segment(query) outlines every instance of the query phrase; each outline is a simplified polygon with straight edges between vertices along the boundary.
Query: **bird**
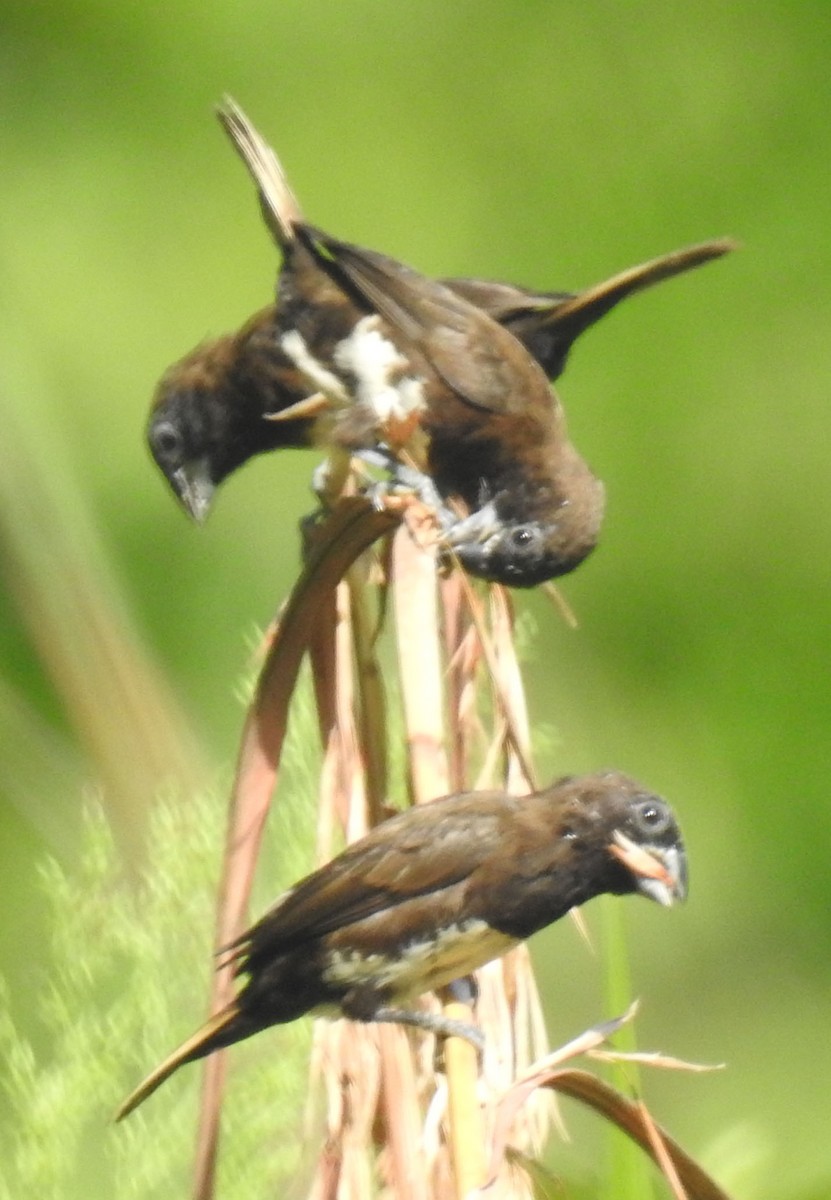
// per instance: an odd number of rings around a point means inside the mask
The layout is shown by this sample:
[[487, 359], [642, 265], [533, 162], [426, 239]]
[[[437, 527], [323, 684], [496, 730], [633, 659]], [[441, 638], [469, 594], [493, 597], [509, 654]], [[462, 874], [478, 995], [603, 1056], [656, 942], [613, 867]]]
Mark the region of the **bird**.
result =
[[[306, 379], [308, 392], [302, 404], [316, 403], [312, 437], [333, 447], [338, 457], [383, 446], [394, 463], [404, 458], [429, 495], [441, 527], [443, 543], [469, 571], [497, 581], [529, 586], [574, 568], [594, 546], [603, 512], [603, 489], [565, 436], [564, 420], [541, 368], [512, 335], [465, 299], [396, 260], [340, 242], [307, 225], [276, 156], [237, 107], [225, 105], [219, 116], [257, 184], [263, 216], [284, 257], [277, 288], [280, 350]], [[196, 478], [188, 489], [195, 498], [205, 494], [204, 481]], [[518, 457], [527, 446], [530, 462], [523, 465]]]
[[387, 820], [287, 891], [257, 923], [220, 954], [245, 980], [235, 998], [173, 1052], [123, 1101], [116, 1119], [126, 1117], [180, 1067], [271, 1027], [311, 1014], [407, 1025], [443, 1036], [462, 1036], [481, 1046], [481, 1032], [471, 1025], [407, 1006], [422, 994], [453, 983], [599, 894], [641, 893], [666, 907], [687, 897], [687, 859], [677, 820], [667, 803], [626, 774], [611, 770], [561, 778], [543, 791], [519, 798], [498, 790], [460, 793], [412, 807]]
[[[236, 331], [201, 342], [166, 370], [154, 392], [147, 433], [150, 450], [176, 497], [191, 517], [202, 522], [209, 512], [217, 489], [230, 474], [256, 455], [279, 449], [311, 448], [315, 443], [315, 416], [280, 417], [308, 397], [307, 382], [280, 347], [279, 308], [273, 302], [259, 310]], [[625, 298], [728, 253], [735, 243], [725, 237], [687, 247], [628, 269], [579, 292], [541, 291], [503, 282], [453, 277], [439, 281], [477, 306], [515, 335], [540, 364], [551, 383], [560, 378], [575, 340]]]
[[307, 224], [296, 224], [285, 250], [277, 297], [284, 330], [279, 344], [327, 403], [316, 422], [326, 441], [350, 453], [386, 445], [394, 462], [403, 460], [409, 477], [423, 481], [418, 489], [437, 515], [443, 556], [457, 560], [470, 575], [516, 587], [531, 587], [575, 569], [596, 546], [604, 510], [605, 490], [568, 438], [563, 410], [539, 365], [511, 333], [458, 294], [388, 256], [343, 242]]
[[[726, 252], [728, 242], [708, 243], [623, 274], [581, 296], [546, 298], [548, 318], [540, 320], [540, 296], [505, 285], [468, 281], [436, 282], [387, 256], [337, 240], [307, 224], [276, 156], [232, 101], [219, 108], [220, 119], [257, 184], [264, 218], [282, 253], [269, 366], [246, 372], [262, 398], [264, 381], [280, 380], [267, 431], [251, 432], [252, 392], [240, 393], [237, 354], [224, 391], [211, 383], [218, 363], [227, 363], [227, 342], [211, 343], [168, 373], [155, 397], [148, 434], [152, 454], [187, 509], [198, 519], [206, 514], [219, 481], [255, 449], [320, 443], [350, 453], [383, 453], [413, 479], [438, 516], [443, 554], [481, 579], [527, 588], [574, 570], [596, 546], [605, 508], [605, 490], [568, 438], [563, 410], [539, 362], [511, 330], [512, 324], [556, 376], [562, 369], [571, 343], [582, 329], [632, 291]], [[261, 314], [231, 346], [264, 345], [268, 318]], [[281, 382], [305, 380], [299, 394]]]

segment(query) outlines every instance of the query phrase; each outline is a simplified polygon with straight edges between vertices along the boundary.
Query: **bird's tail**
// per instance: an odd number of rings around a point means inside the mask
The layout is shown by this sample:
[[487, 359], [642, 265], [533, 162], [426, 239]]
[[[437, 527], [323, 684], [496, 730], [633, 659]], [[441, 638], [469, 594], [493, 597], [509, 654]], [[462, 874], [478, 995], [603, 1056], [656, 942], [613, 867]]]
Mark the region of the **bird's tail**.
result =
[[304, 220], [301, 207], [290, 186], [284, 171], [273, 149], [268, 145], [233, 99], [226, 96], [216, 110], [219, 120], [245, 165], [257, 188], [264, 221], [283, 250], [294, 241], [294, 226]]
[[646, 289], [664, 280], [688, 271], [720, 257], [736, 248], [737, 243], [729, 238], [720, 238], [684, 248], [628, 269], [557, 304], [551, 309], [550, 322], [569, 334], [572, 341], [583, 331], [602, 317], [627, 296]]
[[142, 1081], [120, 1106], [115, 1116], [116, 1121], [122, 1120], [147, 1098], [182, 1065], [202, 1057], [238, 1039], [239, 1009], [238, 1004], [235, 1000], [210, 1019], [196, 1032], [175, 1050]]

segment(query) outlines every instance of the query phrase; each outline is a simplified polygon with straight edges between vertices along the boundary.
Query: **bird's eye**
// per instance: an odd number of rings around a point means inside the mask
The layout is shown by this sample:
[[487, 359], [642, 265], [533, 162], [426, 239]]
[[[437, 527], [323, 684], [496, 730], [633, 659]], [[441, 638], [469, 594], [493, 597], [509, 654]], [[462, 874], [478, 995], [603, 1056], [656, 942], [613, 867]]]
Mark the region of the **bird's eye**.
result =
[[173, 425], [167, 424], [162, 424], [153, 429], [152, 436], [152, 444], [157, 453], [166, 457], [171, 457], [179, 451], [181, 444], [181, 440], [177, 431]]
[[664, 833], [670, 826], [672, 819], [669, 810], [653, 801], [645, 801], [638, 806], [636, 813], [639, 824], [652, 835]]
[[520, 526], [511, 531], [510, 539], [513, 546], [517, 548], [526, 549], [536, 543], [537, 539], [535, 531], [529, 526]]

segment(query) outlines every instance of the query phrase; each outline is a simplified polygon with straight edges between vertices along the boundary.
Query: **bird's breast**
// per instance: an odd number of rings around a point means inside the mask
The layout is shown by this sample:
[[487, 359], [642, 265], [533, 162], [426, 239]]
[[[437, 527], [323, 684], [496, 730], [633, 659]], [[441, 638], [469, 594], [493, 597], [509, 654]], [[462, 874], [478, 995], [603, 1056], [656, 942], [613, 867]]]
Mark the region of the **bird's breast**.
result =
[[516, 944], [515, 939], [494, 929], [481, 919], [468, 919], [447, 926], [410, 940], [398, 947], [375, 951], [368, 947], [331, 948], [323, 971], [324, 982], [335, 991], [368, 987], [395, 1000], [400, 1000], [442, 987], [504, 954]]

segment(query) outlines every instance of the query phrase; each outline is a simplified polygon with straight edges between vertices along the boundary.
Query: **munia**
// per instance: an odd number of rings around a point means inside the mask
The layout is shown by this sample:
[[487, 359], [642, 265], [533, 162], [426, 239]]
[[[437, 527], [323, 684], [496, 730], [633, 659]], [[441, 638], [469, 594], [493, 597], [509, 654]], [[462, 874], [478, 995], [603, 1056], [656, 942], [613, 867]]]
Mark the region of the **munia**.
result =
[[148, 434], [151, 451], [181, 502], [199, 520], [206, 514], [218, 483], [255, 453], [286, 446], [335, 445], [348, 452], [371, 451], [384, 444], [393, 458], [405, 457], [429, 483], [422, 490], [436, 507], [444, 543], [471, 574], [515, 586], [531, 586], [575, 569], [597, 544], [604, 508], [604, 489], [569, 440], [563, 410], [547, 381], [559, 377], [574, 339], [626, 296], [724, 254], [733, 244], [724, 239], [692, 247], [632, 269], [579, 294], [535, 292], [506, 284], [464, 279], [433, 281], [392, 258], [336, 240], [306, 224], [276, 157], [236, 107], [228, 103], [219, 115], [258, 185], [264, 216], [283, 254], [276, 304], [255, 315], [237, 334], [202, 344], [168, 371], [157, 389]]
[[416, 807], [389, 819], [290, 890], [224, 954], [245, 980], [236, 998], [161, 1063], [122, 1104], [117, 1118], [125, 1117], [179, 1067], [268, 1028], [313, 1013], [367, 1022], [392, 1022], [480, 1041], [476, 1028], [408, 1007], [416, 997], [463, 977], [597, 895], [639, 893], [667, 906], [686, 895], [686, 856], [677, 822], [667, 803], [621, 772], [608, 771], [563, 779], [533, 795], [518, 798], [499, 791], [457, 794]]

